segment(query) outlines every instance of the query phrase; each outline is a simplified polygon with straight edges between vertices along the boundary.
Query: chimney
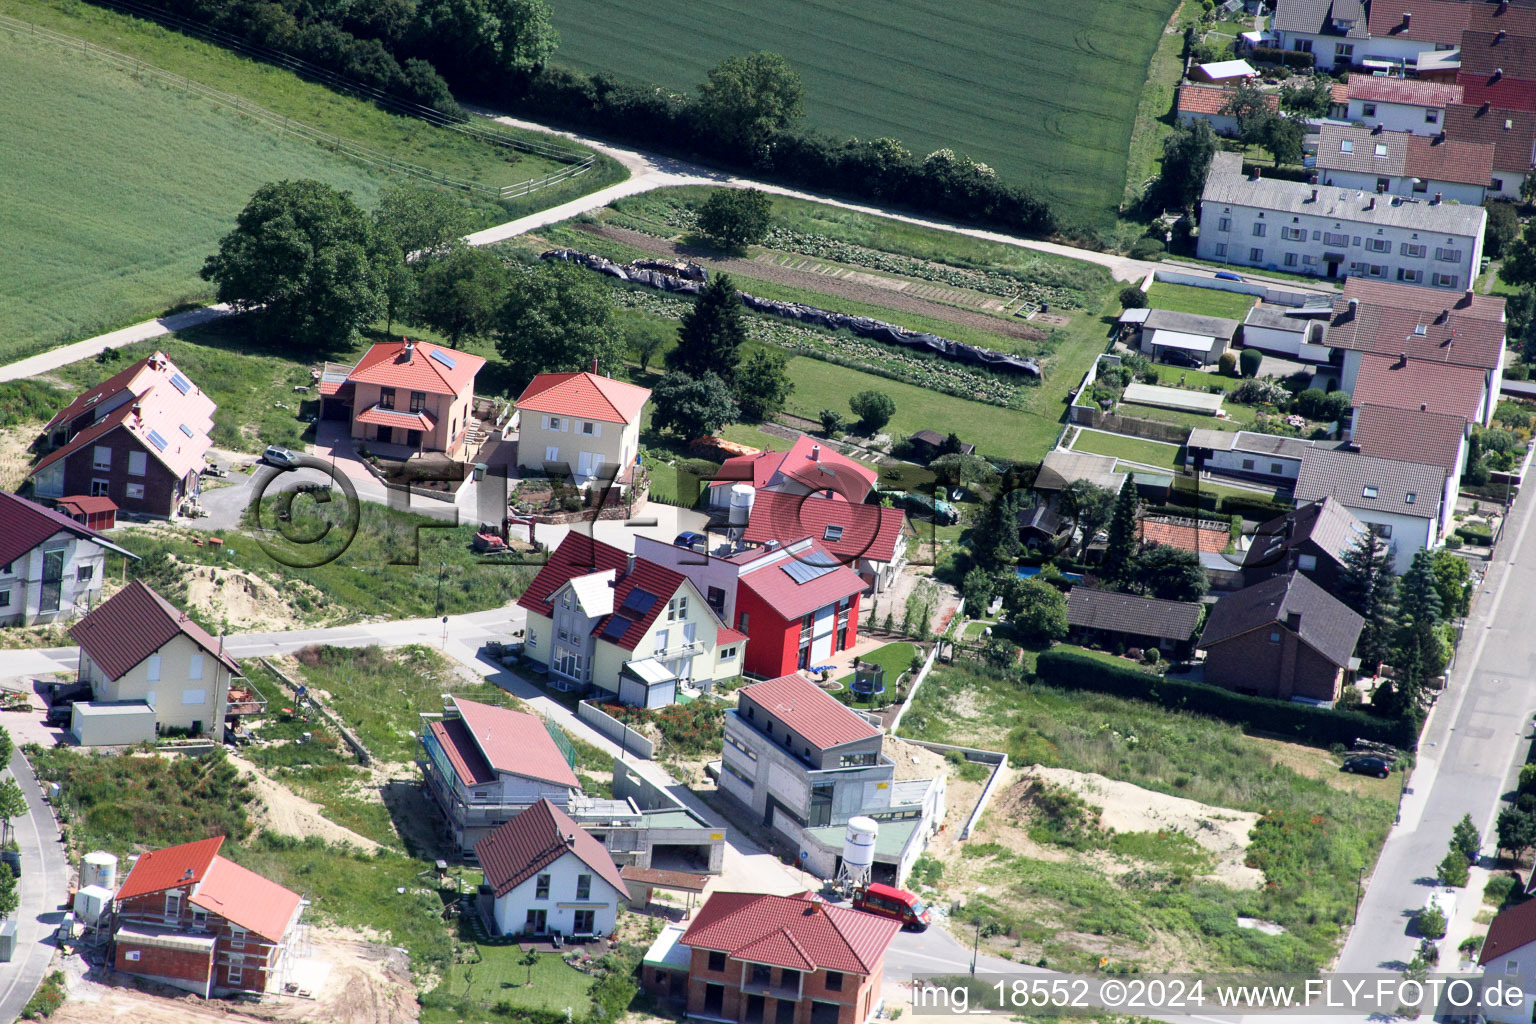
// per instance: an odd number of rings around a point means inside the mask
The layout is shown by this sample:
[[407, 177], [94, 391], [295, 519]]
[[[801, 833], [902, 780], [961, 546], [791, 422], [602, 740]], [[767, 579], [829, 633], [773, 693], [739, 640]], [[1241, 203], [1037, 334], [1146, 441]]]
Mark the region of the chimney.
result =
[[1299, 632], [1301, 620], [1301, 612], [1290, 611], [1286, 613], [1285, 626], [1293, 632]]
[[1421, 403], [1420, 408], [1421, 412], [1427, 412], [1427, 403]]
[[1503, 72], [1502, 67], [1498, 67], [1494, 71], [1491, 77], [1490, 81], [1496, 82], [1502, 78]]
[[1460, 305], [1469, 306], [1473, 303], [1474, 297], [1474, 291], [1470, 288], [1465, 291], [1462, 304]]
[[1436, 192], [1431, 205], [1439, 205], [1442, 201], [1442, 192]]
[[1508, 0], [1499, 0], [1497, 9], [1497, 13], [1501, 15], [1506, 13], [1508, 9]]
[[1402, 25], [1405, 30], [1411, 27], [1411, 23], [1412, 13], [1409, 11], [1404, 11], [1402, 15]]
[[1358, 314], [1359, 299], [1353, 297], [1348, 299], [1348, 315], [1349, 319], [1353, 319]]
[[575, 833], [566, 833], [563, 838], [566, 845], [573, 848], [575, 844]]
[[598, 358], [594, 356], [591, 362], [591, 374], [595, 376], [598, 372], [599, 368], [598, 363]]
[[1259, 180], [1261, 177], [1261, 172], [1258, 166], [1251, 167], [1250, 176], [1250, 180]]
[[1318, 189], [1314, 187], [1311, 189], [1311, 193], [1310, 202], [1316, 202], [1318, 198]]
[[1495, 44], [1499, 43], [1505, 38], [1506, 34], [1505, 30], [1501, 29], [1496, 32], [1494, 42]]
[[1478, 114], [1481, 115], [1489, 112], [1491, 104], [1489, 100], [1483, 100], [1479, 107]]
[[408, 339], [403, 339], [402, 357], [402, 361], [408, 363], [412, 360], [415, 344]]
[[1406, 367], [1408, 360], [1406, 352], [1399, 352], [1399, 361], [1398, 366], [1399, 368]]
[[819, 456], [821, 448], [819, 444], [814, 444], [811, 449], [810, 458], [813, 461], [819, 461]]
[[135, 419], [137, 420], [142, 418], [142, 405], [140, 401], [135, 401], [131, 409], [131, 412]]
[[1372, 130], [1372, 134], [1381, 134], [1384, 130], [1384, 124], [1380, 122], [1376, 122]]
[[1448, 321], [1450, 310], [1449, 308], [1444, 308], [1441, 313], [1436, 322], [1439, 323], [1444, 323]]
[[633, 574], [636, 562], [636, 556], [632, 551], [626, 555], [626, 563], [625, 576]]
[[1367, 207], [1368, 210], [1373, 210], [1376, 206], [1376, 199], [1373, 195], [1369, 200]]

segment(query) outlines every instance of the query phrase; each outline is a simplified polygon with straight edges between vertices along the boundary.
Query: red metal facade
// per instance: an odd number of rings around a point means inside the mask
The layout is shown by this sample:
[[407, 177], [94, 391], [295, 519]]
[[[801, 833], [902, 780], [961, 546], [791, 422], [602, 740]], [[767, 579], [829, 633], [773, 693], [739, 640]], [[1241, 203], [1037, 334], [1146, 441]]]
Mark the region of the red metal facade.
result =
[[[787, 620], [749, 588], [738, 583], [736, 607], [737, 621], [733, 625], [749, 635], [743, 667], [746, 672], [772, 678], [795, 672], [798, 668], [802, 619]], [[833, 653], [844, 650], [857, 643], [857, 625], [861, 595], [856, 593], [851, 599], [847, 623], [840, 643], [834, 638]]]

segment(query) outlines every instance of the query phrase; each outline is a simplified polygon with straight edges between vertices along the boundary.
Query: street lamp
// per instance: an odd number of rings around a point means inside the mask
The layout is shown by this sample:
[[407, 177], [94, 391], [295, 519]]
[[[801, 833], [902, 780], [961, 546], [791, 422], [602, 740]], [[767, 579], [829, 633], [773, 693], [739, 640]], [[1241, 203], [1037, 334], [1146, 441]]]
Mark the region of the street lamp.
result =
[[1358, 923], [1358, 912], [1363, 892], [1363, 877], [1364, 867], [1363, 865], [1358, 869], [1357, 880], [1357, 892], [1353, 917], [1352, 924]]
[[970, 967], [970, 975], [975, 976], [979, 947], [979, 936], [981, 924], [981, 918], [978, 914], [974, 919], [975, 931], [975, 937], [973, 943], [973, 955]]
[[445, 560], [440, 563], [440, 571], [437, 583], [436, 608], [435, 614], [440, 615], [443, 611], [441, 593], [443, 579], [446, 569], [446, 562]]

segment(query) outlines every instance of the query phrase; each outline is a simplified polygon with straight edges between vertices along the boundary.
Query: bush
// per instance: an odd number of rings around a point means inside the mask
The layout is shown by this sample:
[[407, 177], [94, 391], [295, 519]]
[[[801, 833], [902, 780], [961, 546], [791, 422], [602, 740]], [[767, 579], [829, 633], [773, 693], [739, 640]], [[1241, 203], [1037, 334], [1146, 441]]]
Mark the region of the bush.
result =
[[1456, 887], [1461, 887], [1467, 884], [1469, 876], [1468, 864], [1465, 856], [1453, 850], [1448, 852], [1437, 867], [1437, 876], [1442, 885]]
[[1245, 348], [1240, 352], [1239, 360], [1242, 376], [1252, 378], [1257, 376], [1263, 357], [1259, 350], [1252, 348]]
[[1315, 64], [1315, 58], [1314, 54], [1269, 47], [1254, 47], [1249, 51], [1253, 60], [1259, 62], [1280, 64], [1289, 68], [1313, 68]]
[[1119, 293], [1118, 298], [1123, 309], [1144, 308], [1149, 304], [1146, 293], [1136, 286], [1132, 285], [1124, 287]]
[[1455, 534], [1468, 544], [1487, 546], [1492, 545], [1492, 530], [1484, 523], [1464, 523], [1456, 527]]
[[884, 393], [871, 389], [854, 394], [850, 399], [850, 408], [860, 419], [861, 426], [872, 432], [877, 432], [887, 424], [895, 413], [895, 401]]
[[1229, 376], [1235, 376], [1237, 365], [1237, 355], [1233, 352], [1229, 350], [1222, 353], [1219, 358], [1218, 363], [1219, 371], [1222, 375]]
[[841, 434], [846, 424], [845, 417], [835, 410], [823, 409], [819, 415], [823, 433], [831, 437], [835, 437]]
[[1166, 252], [1166, 245], [1163, 240], [1150, 237], [1141, 237], [1130, 247], [1128, 255], [1133, 259], [1146, 260], [1159, 260]]
[[1360, 712], [1321, 709], [1294, 703], [1240, 694], [1213, 685], [1160, 678], [1134, 668], [1113, 665], [1073, 652], [1053, 650], [1039, 654], [1035, 673], [1043, 683], [1064, 689], [1084, 689], [1146, 701], [1171, 709], [1203, 714], [1269, 733], [1276, 733], [1321, 747], [1334, 743], [1352, 744], [1359, 739], [1388, 743], [1407, 750], [1416, 748], [1419, 730], [1414, 718], [1384, 718]]
[[1521, 888], [1519, 878], [1512, 874], [1501, 874], [1490, 877], [1485, 886], [1482, 897], [1483, 902], [1501, 909], [1520, 893]]
[[1417, 929], [1422, 936], [1434, 940], [1442, 939], [1446, 932], [1447, 923], [1444, 914], [1437, 907], [1427, 906], [1418, 911], [1415, 920]]
[[1230, 495], [1221, 497], [1217, 505], [1219, 512], [1225, 515], [1238, 515], [1267, 520], [1291, 510], [1290, 506], [1256, 497]]

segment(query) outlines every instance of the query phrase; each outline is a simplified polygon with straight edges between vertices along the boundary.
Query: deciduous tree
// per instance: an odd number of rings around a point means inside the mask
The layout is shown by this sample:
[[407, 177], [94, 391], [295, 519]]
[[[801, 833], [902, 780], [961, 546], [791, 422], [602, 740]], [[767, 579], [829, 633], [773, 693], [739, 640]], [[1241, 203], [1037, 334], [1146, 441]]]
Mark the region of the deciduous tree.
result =
[[665, 375], [654, 385], [652, 396], [654, 407], [652, 422], [657, 429], [668, 430], [686, 441], [713, 434], [737, 416], [737, 408], [729, 388], [721, 378], [710, 371], [697, 378], [676, 372]]
[[610, 374], [617, 372], [625, 352], [622, 337], [615, 324], [611, 293], [582, 269], [561, 262], [548, 261], [520, 269], [513, 276], [497, 322], [497, 348], [517, 379], [526, 380], [541, 372], [563, 372], [589, 370], [595, 359], [599, 373]]
[[347, 194], [315, 180], [273, 182], [260, 188], [237, 217], [235, 228], [221, 239], [217, 251], [206, 260], [200, 276], [216, 284], [218, 299], [242, 310], [261, 310], [259, 319], [268, 334], [302, 351], [324, 350], [344, 345], [358, 327], [375, 319], [384, 311], [386, 270], [395, 253], [381, 241], [372, 221]]
[[1451, 841], [1451, 848], [1465, 858], [1470, 859], [1475, 858], [1481, 849], [1482, 841], [1479, 831], [1468, 813], [1454, 826]]
[[743, 417], [754, 420], [769, 420], [781, 411], [794, 388], [794, 383], [787, 371], [787, 356], [779, 352], [760, 347], [750, 354], [737, 368], [734, 395]]
[[1164, 203], [1178, 209], [1189, 209], [1195, 204], [1203, 190], [1212, 159], [1218, 147], [1217, 137], [1206, 121], [1197, 119], [1187, 128], [1177, 129], [1164, 139], [1162, 164], [1159, 179], [1160, 192]]
[[799, 76], [781, 54], [765, 51], [727, 58], [708, 73], [708, 81], [700, 86], [695, 115], [718, 137], [733, 143], [747, 151], [758, 151], [772, 132], [781, 130], [803, 115], [803, 86]]
[[1209, 589], [1209, 582], [1196, 554], [1166, 544], [1151, 544], [1139, 551], [1132, 560], [1132, 579], [1137, 589], [1148, 596], [1175, 601], [1198, 601]]
[[1080, 552], [1085, 550], [1099, 530], [1107, 525], [1115, 507], [1117, 494], [1110, 489], [1086, 480], [1074, 480], [1061, 493], [1060, 505], [1062, 514], [1074, 521], [1081, 533]]
[[459, 198], [443, 190], [414, 184], [406, 184], [383, 189], [374, 215], [375, 223], [397, 243], [406, 254], [431, 254], [457, 241], [472, 228], [473, 220], [469, 207]]
[[1004, 611], [1020, 639], [1040, 643], [1053, 642], [1066, 636], [1068, 630], [1066, 598], [1058, 589], [1043, 581], [1033, 578], [1020, 581], [1017, 585], [1008, 587], [1004, 594]]
[[12, 833], [12, 820], [29, 812], [23, 792], [14, 777], [7, 777], [0, 784], [0, 827], [3, 827], [3, 840], [9, 843]]
[[498, 327], [513, 279], [513, 273], [492, 251], [460, 244], [426, 261], [419, 272], [414, 308], [416, 320], [445, 335], [455, 347], [468, 338], [487, 337]]
[[895, 413], [896, 407], [893, 398], [881, 391], [871, 389], [856, 393], [850, 399], [850, 407], [854, 414], [858, 416], [861, 427], [868, 433], [876, 433], [886, 426]]
[[699, 230], [715, 239], [728, 248], [739, 248], [749, 244], [761, 242], [768, 232], [772, 204], [767, 195], [760, 190], [748, 188], [717, 188], [699, 209], [697, 220]]

